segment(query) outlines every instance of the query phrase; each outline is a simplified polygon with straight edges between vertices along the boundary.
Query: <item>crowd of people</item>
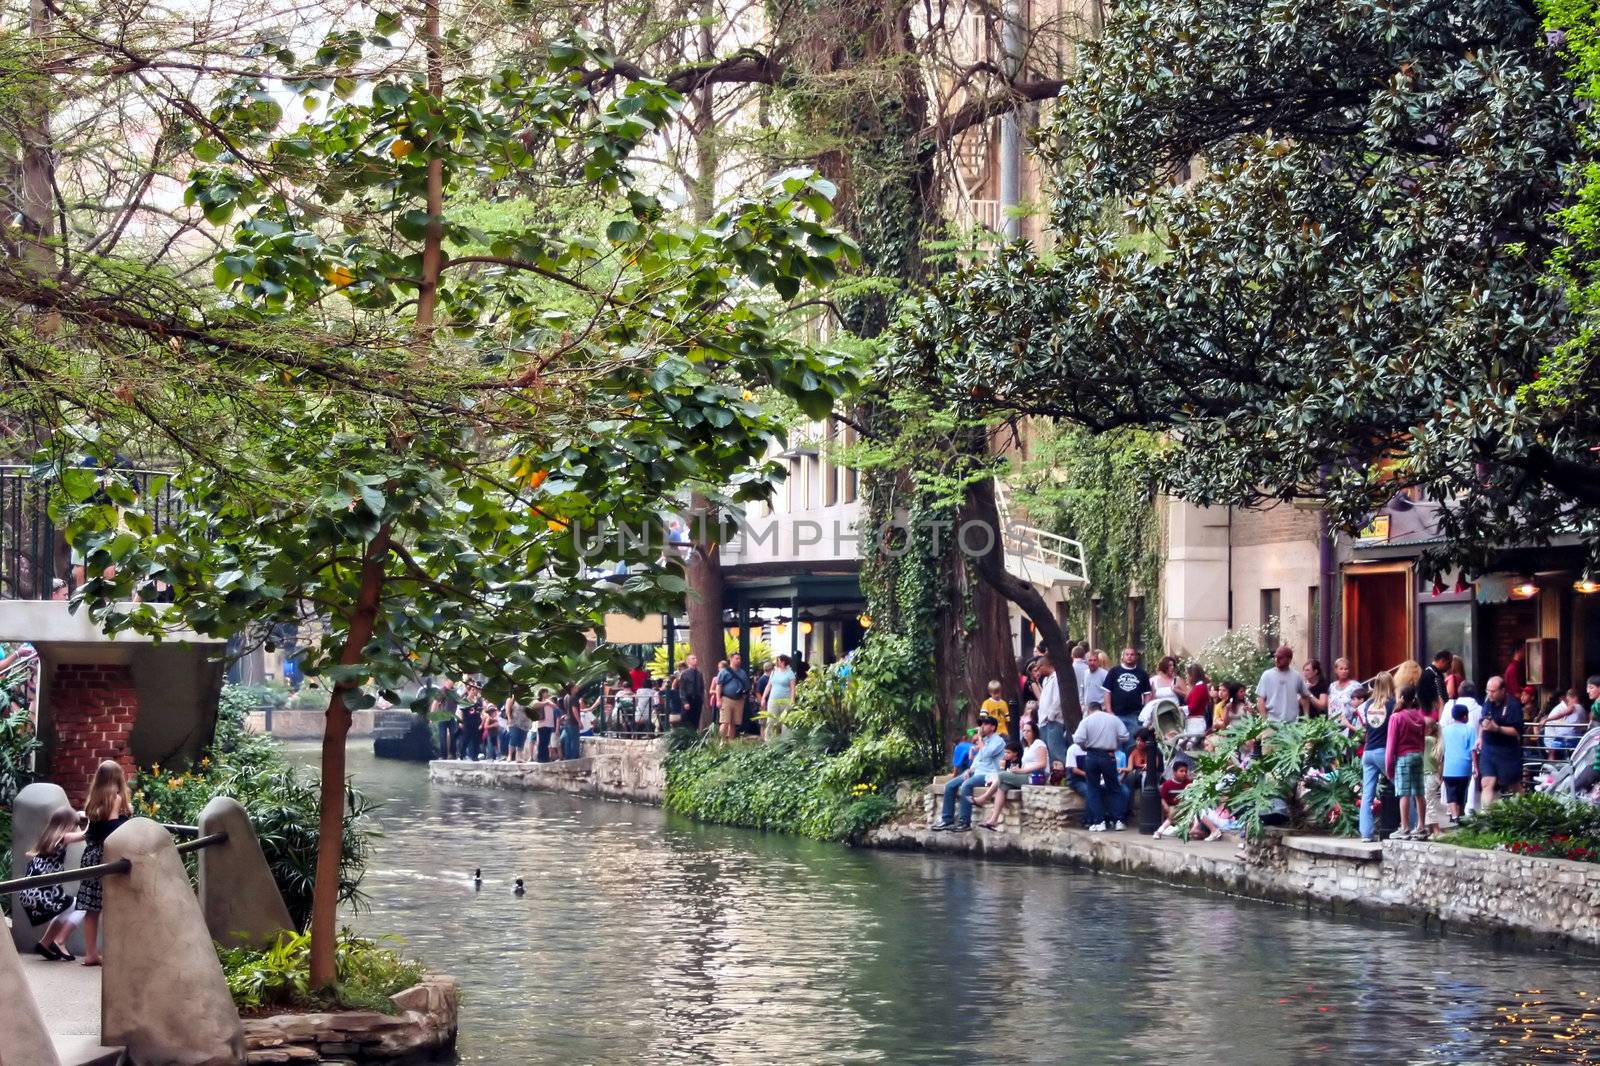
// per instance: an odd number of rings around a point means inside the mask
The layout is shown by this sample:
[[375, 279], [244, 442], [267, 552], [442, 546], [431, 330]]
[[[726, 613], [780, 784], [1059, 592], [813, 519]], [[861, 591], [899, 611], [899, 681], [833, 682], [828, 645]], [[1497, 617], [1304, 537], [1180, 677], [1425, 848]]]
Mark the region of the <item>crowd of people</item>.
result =
[[997, 829], [1009, 788], [1047, 784], [1070, 787], [1084, 798], [1083, 825], [1093, 832], [1124, 831], [1138, 790], [1155, 784], [1164, 817], [1156, 836], [1187, 833], [1212, 840], [1240, 830], [1240, 821], [1223, 806], [1204, 807], [1186, 828], [1174, 826], [1173, 816], [1193, 774], [1193, 749], [1214, 747], [1216, 732], [1253, 713], [1283, 724], [1307, 716], [1328, 716], [1358, 738], [1362, 781], [1359, 828], [1363, 840], [1377, 840], [1381, 798], [1386, 791], [1399, 799], [1398, 839], [1423, 839], [1452, 825], [1465, 813], [1524, 787], [1530, 745], [1555, 760], [1575, 748], [1592, 723], [1600, 720], [1600, 676], [1588, 678], [1585, 694], [1569, 689], [1538, 714], [1535, 690], [1523, 683], [1520, 649], [1479, 695], [1459, 655], [1440, 649], [1426, 666], [1412, 661], [1363, 681], [1355, 679], [1349, 659], [1337, 659], [1330, 677], [1315, 658], [1296, 669], [1292, 647], [1281, 645], [1254, 685], [1252, 700], [1241, 682], [1213, 682], [1200, 665], [1164, 655], [1153, 674], [1143, 670], [1137, 649], [1124, 648], [1114, 666], [1104, 651], [1074, 646], [1070, 665], [1084, 713], [1073, 734], [1067, 735], [1057, 667], [1042, 647], [1019, 679], [1022, 695], [1016, 739], [1010, 738], [1011, 707], [1000, 698], [1001, 684], [992, 681], [976, 725], [951, 753], [954, 775], [946, 784], [935, 831], [966, 832], [973, 828], [973, 806], [993, 808], [978, 828]]
[[681, 667], [658, 680], [641, 664], [588, 688], [577, 683], [537, 688], [528, 702], [514, 695], [499, 703], [484, 699], [479, 677], [447, 678], [434, 681], [430, 718], [436, 726], [439, 757], [480, 761], [550, 761], [578, 758], [581, 737], [598, 735], [651, 736], [681, 726], [698, 729], [714, 720], [725, 740], [744, 734], [769, 738], [782, 732], [784, 719], [794, 705], [796, 687], [809, 670], [802, 656], [779, 655], [752, 672], [736, 651], [710, 671], [702, 671], [697, 655], [689, 654]]

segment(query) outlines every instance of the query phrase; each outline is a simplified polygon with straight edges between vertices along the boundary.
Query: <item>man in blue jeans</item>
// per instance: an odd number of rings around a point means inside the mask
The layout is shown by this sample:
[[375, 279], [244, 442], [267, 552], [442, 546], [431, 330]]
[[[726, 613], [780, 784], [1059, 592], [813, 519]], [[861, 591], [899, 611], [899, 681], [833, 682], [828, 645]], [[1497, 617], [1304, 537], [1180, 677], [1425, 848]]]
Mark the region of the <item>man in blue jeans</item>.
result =
[[[977, 719], [979, 733], [971, 766], [967, 770], [951, 779], [944, 787], [941, 820], [931, 827], [934, 831], [966, 832], [971, 830], [972, 791], [985, 784], [999, 772], [1005, 750], [1005, 741], [998, 733], [998, 720], [989, 714], [980, 714]], [[952, 821], [958, 796], [960, 803], [960, 816], [958, 821]]]
[[1125, 829], [1126, 803], [1118, 773], [1117, 751], [1129, 738], [1126, 726], [1096, 701], [1088, 705], [1088, 711], [1073, 735], [1073, 742], [1085, 750], [1084, 762], [1088, 827], [1091, 832]]

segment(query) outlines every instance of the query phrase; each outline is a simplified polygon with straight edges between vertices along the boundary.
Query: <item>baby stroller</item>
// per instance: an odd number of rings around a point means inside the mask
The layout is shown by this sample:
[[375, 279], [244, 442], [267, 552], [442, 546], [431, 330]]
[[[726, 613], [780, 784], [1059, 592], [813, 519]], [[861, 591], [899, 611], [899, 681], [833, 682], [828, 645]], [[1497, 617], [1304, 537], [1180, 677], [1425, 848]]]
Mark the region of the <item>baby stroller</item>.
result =
[[1537, 791], [1561, 795], [1571, 795], [1587, 799], [1590, 792], [1600, 780], [1600, 774], [1595, 771], [1596, 758], [1600, 751], [1600, 729], [1592, 728], [1580, 738], [1568, 759], [1558, 763], [1546, 763], [1539, 769]]
[[[1158, 698], [1145, 705], [1140, 715], [1140, 724], [1155, 729], [1157, 737], [1168, 742], [1183, 735], [1186, 727], [1187, 715], [1183, 706], [1169, 698]], [[1196, 719], [1200, 723], [1203, 732], [1204, 719]]]

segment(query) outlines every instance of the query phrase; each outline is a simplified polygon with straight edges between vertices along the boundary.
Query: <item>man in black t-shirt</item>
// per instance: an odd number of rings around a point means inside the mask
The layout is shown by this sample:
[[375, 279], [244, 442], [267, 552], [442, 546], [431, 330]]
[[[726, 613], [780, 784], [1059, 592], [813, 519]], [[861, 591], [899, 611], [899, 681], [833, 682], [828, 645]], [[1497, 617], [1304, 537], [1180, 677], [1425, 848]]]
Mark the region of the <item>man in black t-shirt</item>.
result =
[[1523, 708], [1515, 696], [1508, 692], [1503, 679], [1498, 676], [1490, 678], [1486, 685], [1484, 705], [1480, 722], [1481, 738], [1479, 761], [1480, 808], [1486, 808], [1494, 802], [1496, 795], [1521, 791], [1522, 781], [1522, 731], [1524, 723]]
[[1431, 716], [1438, 713], [1447, 695], [1446, 675], [1453, 655], [1447, 648], [1436, 651], [1431, 664], [1425, 668], [1418, 684], [1418, 695], [1419, 705], [1424, 713]]
[[1124, 741], [1123, 750], [1130, 751], [1133, 745], [1132, 738], [1140, 727], [1139, 718], [1141, 710], [1153, 692], [1149, 675], [1138, 666], [1138, 653], [1133, 647], [1124, 647], [1119, 665], [1108, 671], [1103, 685], [1109, 697], [1111, 711], [1127, 729], [1128, 739]]

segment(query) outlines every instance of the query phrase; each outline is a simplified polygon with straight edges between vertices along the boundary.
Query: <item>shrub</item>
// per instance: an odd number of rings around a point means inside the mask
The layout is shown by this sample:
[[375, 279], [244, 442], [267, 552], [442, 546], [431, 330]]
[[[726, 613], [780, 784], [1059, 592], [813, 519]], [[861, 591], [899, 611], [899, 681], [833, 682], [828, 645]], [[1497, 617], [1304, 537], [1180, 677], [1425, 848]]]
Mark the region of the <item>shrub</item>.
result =
[[1572, 797], [1540, 793], [1506, 796], [1486, 810], [1477, 811], [1463, 818], [1458, 830], [1441, 839], [1449, 843], [1472, 848], [1502, 850], [1523, 854], [1600, 863], [1600, 807]]
[[[159, 764], [139, 773], [133, 783], [136, 812], [166, 822], [194, 824], [205, 805], [215, 796], [230, 796], [246, 808], [264, 852], [295, 925], [303, 928], [309, 917], [319, 835], [320, 792], [317, 775], [286, 762], [273, 739], [244, 730], [243, 715], [256, 706], [228, 690], [225, 686], [215, 738], [207, 754], [191, 767], [164, 770]], [[339, 901], [361, 906], [365, 900], [359, 888], [375, 834], [367, 818], [373, 806], [361, 792], [347, 785]]]
[[377, 941], [359, 937], [347, 928], [340, 933], [336, 950], [336, 980], [331, 989], [312, 991], [309, 982], [310, 934], [285, 933], [266, 949], [218, 948], [218, 953], [233, 1001], [242, 1012], [261, 1013], [277, 1009], [353, 1009], [395, 1013], [391, 996], [420, 982], [425, 972], [420, 963], [406, 959]]
[[894, 810], [892, 800], [885, 803], [874, 784], [864, 783], [866, 791], [832, 785], [826, 779], [830, 757], [814, 735], [791, 731], [767, 744], [745, 741], [724, 742], [708, 736], [668, 754], [665, 806], [705, 821], [792, 833], [824, 840], [854, 840]]
[[1214, 683], [1239, 682], [1245, 686], [1250, 696], [1255, 696], [1255, 686], [1265, 670], [1273, 665], [1272, 649], [1267, 647], [1273, 626], [1240, 626], [1219, 634], [1206, 643], [1194, 657], [1205, 670], [1208, 678]]
[[[16, 796], [34, 777], [32, 768], [34, 753], [41, 747], [26, 709], [19, 709], [8, 713], [0, 714], [0, 840], [11, 840], [11, 809]], [[0, 848], [0, 881], [10, 877], [10, 849]], [[10, 895], [6, 895], [5, 906], [9, 908]]]

